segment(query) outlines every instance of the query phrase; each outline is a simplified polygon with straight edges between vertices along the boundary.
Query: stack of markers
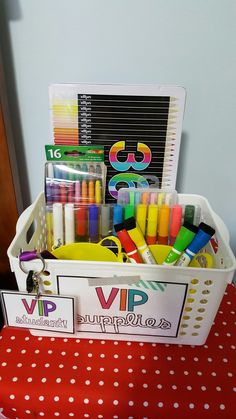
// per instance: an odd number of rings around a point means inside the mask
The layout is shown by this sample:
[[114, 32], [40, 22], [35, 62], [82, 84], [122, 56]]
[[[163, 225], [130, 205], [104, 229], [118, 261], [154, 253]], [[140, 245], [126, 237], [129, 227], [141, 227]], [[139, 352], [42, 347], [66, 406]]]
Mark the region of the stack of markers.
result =
[[191, 224], [198, 225], [201, 217], [201, 210], [200, 206], [186, 205], [179, 205], [177, 202], [178, 196], [176, 191], [164, 191], [157, 189], [150, 189], [146, 190], [142, 189], [131, 190], [125, 189], [121, 189], [118, 194], [118, 203], [123, 206], [124, 218], [134, 217], [148, 245], [159, 243], [157, 244], [173, 245], [181, 226], [185, 221]]
[[102, 194], [104, 187], [104, 181], [103, 164], [97, 163], [82, 164], [63, 162], [50, 162], [46, 164], [45, 171], [46, 169], [45, 178], [46, 179], [45, 186], [45, 195], [47, 204], [52, 204], [56, 202], [67, 203], [82, 203], [86, 204], [95, 203], [99, 204], [103, 201]]

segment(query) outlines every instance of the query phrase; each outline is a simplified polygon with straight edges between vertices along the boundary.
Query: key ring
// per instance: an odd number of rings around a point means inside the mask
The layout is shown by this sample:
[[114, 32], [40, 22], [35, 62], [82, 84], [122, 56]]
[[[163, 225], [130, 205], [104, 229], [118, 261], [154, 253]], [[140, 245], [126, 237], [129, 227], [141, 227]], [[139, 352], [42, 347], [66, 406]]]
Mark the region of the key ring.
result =
[[37, 276], [41, 274], [45, 269], [45, 262], [41, 255], [35, 250], [33, 251], [27, 251], [20, 253], [19, 258], [19, 264], [20, 268], [25, 274], [29, 274], [30, 270], [26, 270], [23, 265], [24, 262], [32, 260], [37, 259], [41, 260], [42, 264], [42, 268], [40, 271], [36, 272], [34, 272], [35, 276]]

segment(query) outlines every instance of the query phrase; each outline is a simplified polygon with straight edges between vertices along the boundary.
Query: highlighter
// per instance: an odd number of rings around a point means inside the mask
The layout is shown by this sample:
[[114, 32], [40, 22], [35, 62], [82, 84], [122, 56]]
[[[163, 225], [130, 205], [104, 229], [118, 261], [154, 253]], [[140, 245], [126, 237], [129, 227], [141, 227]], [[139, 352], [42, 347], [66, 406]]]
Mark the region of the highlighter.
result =
[[101, 204], [102, 200], [101, 195], [101, 185], [100, 180], [96, 180], [95, 185], [95, 200], [96, 204]]
[[191, 243], [190, 243], [185, 251], [182, 255], [177, 263], [177, 266], [188, 266], [191, 261], [196, 254], [197, 253], [207, 244], [211, 237], [215, 234], [215, 230], [210, 226], [202, 222], [199, 226], [198, 231]]
[[124, 207], [124, 219], [127, 219], [134, 216], [134, 205], [130, 204], [126, 204]]
[[145, 235], [146, 227], [147, 210], [147, 206], [148, 205], [140, 203], [142, 204], [137, 205], [136, 212], [136, 221], [143, 235]]
[[151, 264], [156, 264], [156, 262], [150, 250], [138, 225], [137, 225], [134, 217], [132, 217], [124, 221], [124, 225], [126, 230], [127, 230], [129, 235], [138, 249], [141, 255], [144, 262], [144, 263]]
[[95, 187], [94, 180], [90, 179], [88, 183], [88, 193], [89, 203], [94, 203], [95, 199]]
[[169, 228], [170, 212], [170, 207], [167, 205], [162, 205], [160, 209], [159, 217], [158, 236], [158, 244], [167, 245], [168, 245], [168, 232]]
[[141, 263], [143, 262], [141, 256], [140, 256], [136, 247], [130, 236], [125, 228], [124, 223], [119, 223], [114, 226], [117, 236], [119, 239], [125, 251], [128, 256], [131, 263]]
[[182, 206], [178, 204], [177, 204], [172, 207], [171, 215], [170, 230], [170, 243], [168, 243], [172, 246], [173, 245], [175, 241], [182, 224]]
[[148, 208], [147, 225], [146, 240], [148, 245], [155, 244], [156, 242], [157, 231], [158, 215], [158, 205], [152, 204], [150, 204]]
[[179, 231], [173, 246], [163, 263], [165, 265], [174, 265], [176, 262], [180, 257], [182, 253], [192, 241], [196, 234], [198, 230], [198, 228], [192, 224], [185, 222], [181, 227]]

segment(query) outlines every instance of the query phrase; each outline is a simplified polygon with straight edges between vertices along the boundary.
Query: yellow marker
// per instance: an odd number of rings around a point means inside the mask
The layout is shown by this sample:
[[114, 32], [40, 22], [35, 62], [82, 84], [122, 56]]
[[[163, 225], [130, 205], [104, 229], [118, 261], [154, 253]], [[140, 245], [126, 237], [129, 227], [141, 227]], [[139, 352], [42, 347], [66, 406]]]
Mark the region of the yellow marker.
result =
[[90, 180], [89, 182], [88, 189], [89, 203], [94, 203], [95, 197], [95, 185], [93, 180]]
[[53, 244], [53, 219], [52, 210], [51, 212], [48, 208], [47, 210], [46, 216], [46, 220], [47, 238], [47, 248], [50, 252], [51, 251]]
[[82, 191], [81, 195], [82, 197], [82, 201], [83, 203], [87, 203], [88, 196], [87, 195], [87, 184], [86, 180], [82, 180]]
[[159, 217], [158, 236], [158, 244], [168, 245], [168, 235], [170, 216], [170, 207], [167, 205], [162, 205], [160, 209]]
[[146, 227], [147, 209], [147, 205], [145, 204], [138, 204], [136, 210], [136, 221], [143, 235], [145, 236]]
[[101, 185], [100, 180], [96, 180], [95, 187], [95, 203], [97, 204], [101, 204], [102, 201], [101, 196]]
[[148, 245], [155, 244], [157, 239], [157, 232], [158, 212], [158, 205], [152, 204], [150, 204], [148, 208], [147, 224], [147, 228], [146, 239]]
[[130, 218], [125, 220], [124, 223], [125, 228], [127, 231], [129, 235], [135, 244], [144, 262], [144, 263], [151, 264], [156, 264], [156, 262], [147, 244], [139, 227], [136, 223], [134, 217], [130, 217]]

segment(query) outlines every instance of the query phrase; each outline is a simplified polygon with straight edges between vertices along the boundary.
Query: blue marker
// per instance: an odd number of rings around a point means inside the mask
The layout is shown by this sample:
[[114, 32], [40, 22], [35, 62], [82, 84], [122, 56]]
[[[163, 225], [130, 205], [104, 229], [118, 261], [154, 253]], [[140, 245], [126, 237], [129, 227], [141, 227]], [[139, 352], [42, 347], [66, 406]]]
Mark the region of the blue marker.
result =
[[182, 266], [180, 267], [188, 266], [191, 261], [196, 254], [197, 253], [207, 244], [211, 237], [215, 234], [215, 230], [213, 228], [206, 224], [202, 222], [203, 223], [200, 223], [198, 231], [194, 238], [180, 258], [177, 263], [176, 266]]
[[116, 233], [114, 229], [114, 225], [118, 224], [122, 222], [123, 222], [123, 209], [122, 205], [116, 204], [113, 208], [113, 219], [112, 226], [113, 228], [112, 233], [115, 237], [116, 235]]
[[89, 208], [89, 241], [94, 243], [98, 242], [99, 238], [99, 207], [96, 205], [90, 205]]

